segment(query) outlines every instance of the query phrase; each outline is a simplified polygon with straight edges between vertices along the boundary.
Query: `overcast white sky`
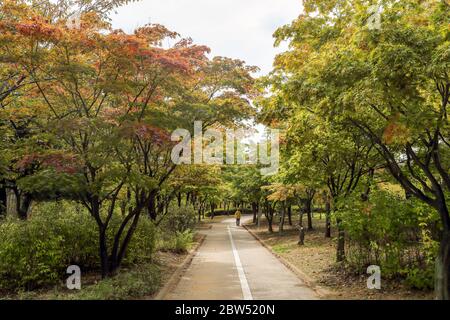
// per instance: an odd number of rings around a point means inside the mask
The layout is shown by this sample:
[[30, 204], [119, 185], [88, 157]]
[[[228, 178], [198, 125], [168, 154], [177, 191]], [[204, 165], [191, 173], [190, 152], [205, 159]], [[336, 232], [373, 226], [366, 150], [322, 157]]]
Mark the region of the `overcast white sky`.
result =
[[118, 9], [117, 14], [112, 14], [113, 27], [122, 29], [130, 33], [137, 27], [150, 22], [163, 24], [168, 28], [179, 33], [184, 37], [190, 37], [198, 44], [206, 45], [211, 48], [213, 57], [219, 55], [244, 60], [248, 64], [260, 67], [262, 75], [270, 72], [275, 54], [281, 50], [273, 48], [273, 33], [277, 28], [290, 22], [298, 16], [302, 10], [301, 0], [141, 0]]

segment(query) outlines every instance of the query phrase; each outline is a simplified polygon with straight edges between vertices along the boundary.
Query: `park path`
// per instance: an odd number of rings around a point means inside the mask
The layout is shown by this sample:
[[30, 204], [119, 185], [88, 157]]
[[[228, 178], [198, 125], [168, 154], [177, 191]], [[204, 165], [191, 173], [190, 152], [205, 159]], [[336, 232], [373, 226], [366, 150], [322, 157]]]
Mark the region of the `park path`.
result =
[[[318, 299], [317, 294], [277, 259], [242, 227], [236, 227], [233, 219], [226, 219], [219, 223], [213, 223], [211, 229], [203, 232], [207, 237], [199, 249], [191, 264], [175, 288], [165, 296], [165, 300], [295, 300]], [[243, 217], [244, 222], [250, 218]]]

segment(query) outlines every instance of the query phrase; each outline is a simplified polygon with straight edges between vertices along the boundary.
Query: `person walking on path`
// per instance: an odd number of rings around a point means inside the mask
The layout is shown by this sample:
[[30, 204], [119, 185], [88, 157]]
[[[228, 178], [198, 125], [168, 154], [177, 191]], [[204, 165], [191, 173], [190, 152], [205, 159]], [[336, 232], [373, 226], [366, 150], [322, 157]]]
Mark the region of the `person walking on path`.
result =
[[236, 226], [240, 226], [241, 213], [242, 212], [238, 209], [235, 214], [236, 222]]

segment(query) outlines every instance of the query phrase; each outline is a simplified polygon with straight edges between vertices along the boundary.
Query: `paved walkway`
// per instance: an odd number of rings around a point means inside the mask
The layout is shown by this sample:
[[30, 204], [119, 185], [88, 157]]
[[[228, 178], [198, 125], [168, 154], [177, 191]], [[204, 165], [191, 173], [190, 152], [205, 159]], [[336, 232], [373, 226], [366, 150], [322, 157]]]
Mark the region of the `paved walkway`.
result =
[[[318, 299], [316, 293], [308, 287], [294, 274], [248, 233], [245, 229], [234, 225], [234, 219], [227, 219], [219, 223], [214, 223], [211, 229], [205, 232], [206, 238], [186, 272], [174, 290], [166, 296], [167, 300], [290, 300]], [[249, 218], [245, 217], [244, 221]]]

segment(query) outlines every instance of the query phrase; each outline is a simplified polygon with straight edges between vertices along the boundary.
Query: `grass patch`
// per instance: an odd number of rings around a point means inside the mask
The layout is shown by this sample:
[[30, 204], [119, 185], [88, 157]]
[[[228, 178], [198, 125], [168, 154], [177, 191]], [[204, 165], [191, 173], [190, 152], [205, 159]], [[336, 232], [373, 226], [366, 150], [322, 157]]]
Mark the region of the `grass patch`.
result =
[[290, 252], [290, 249], [288, 245], [280, 244], [273, 246], [272, 249], [275, 253], [279, 254], [288, 253]]

